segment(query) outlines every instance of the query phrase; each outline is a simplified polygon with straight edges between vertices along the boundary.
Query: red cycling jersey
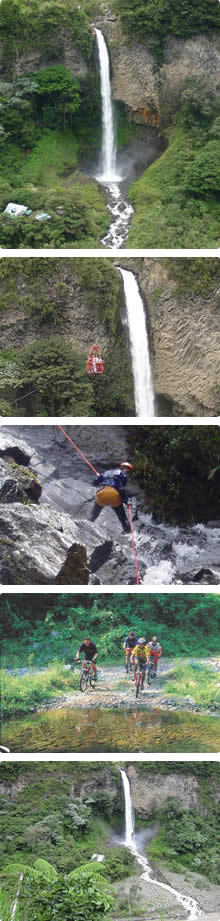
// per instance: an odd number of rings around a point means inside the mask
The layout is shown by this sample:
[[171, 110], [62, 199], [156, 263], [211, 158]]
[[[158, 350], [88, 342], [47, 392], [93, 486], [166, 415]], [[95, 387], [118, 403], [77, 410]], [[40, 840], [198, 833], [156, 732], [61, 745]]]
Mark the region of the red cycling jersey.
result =
[[160, 656], [162, 652], [162, 648], [159, 643], [156, 643], [154, 646], [151, 641], [148, 644], [150, 652], [150, 656], [156, 658], [154, 659], [158, 659]]

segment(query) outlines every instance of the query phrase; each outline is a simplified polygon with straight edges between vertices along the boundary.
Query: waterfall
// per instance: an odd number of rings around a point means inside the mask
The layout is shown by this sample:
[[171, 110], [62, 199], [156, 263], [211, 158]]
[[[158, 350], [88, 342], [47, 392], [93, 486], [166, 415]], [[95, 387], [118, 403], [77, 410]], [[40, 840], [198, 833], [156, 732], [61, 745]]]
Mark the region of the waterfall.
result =
[[128, 848], [133, 845], [134, 823], [134, 818], [131, 798], [130, 793], [130, 786], [128, 778], [125, 772], [121, 770], [121, 774], [123, 786], [124, 793], [125, 807], [125, 844]]
[[174, 889], [171, 885], [160, 882], [153, 877], [152, 876], [152, 870], [148, 861], [147, 857], [142, 856], [138, 851], [135, 840], [135, 823], [130, 790], [130, 783], [125, 771], [120, 770], [123, 786], [125, 805], [125, 825], [124, 846], [128, 847], [135, 857], [137, 861], [144, 871], [141, 875], [142, 879], [150, 882], [156, 886], [171, 893], [176, 899], [179, 904], [181, 904], [188, 913], [188, 921], [193, 921], [202, 915], [202, 913], [195, 899], [181, 894], [178, 890]]
[[113, 107], [111, 93], [110, 68], [108, 51], [103, 34], [99, 29], [95, 29], [97, 39], [100, 70], [101, 93], [102, 103], [102, 142], [101, 165], [101, 175], [99, 179], [104, 182], [112, 182], [117, 181], [116, 172], [116, 151], [114, 129]]
[[154, 397], [150, 358], [149, 346], [144, 308], [136, 279], [132, 272], [119, 268], [123, 281], [129, 332], [132, 366], [134, 381], [135, 405], [137, 416], [154, 416]]
[[19, 878], [18, 885], [14, 902], [12, 908], [11, 916], [10, 917], [10, 921], [14, 921], [17, 910], [18, 902], [19, 897], [23, 880], [24, 875], [22, 871], [19, 876]]

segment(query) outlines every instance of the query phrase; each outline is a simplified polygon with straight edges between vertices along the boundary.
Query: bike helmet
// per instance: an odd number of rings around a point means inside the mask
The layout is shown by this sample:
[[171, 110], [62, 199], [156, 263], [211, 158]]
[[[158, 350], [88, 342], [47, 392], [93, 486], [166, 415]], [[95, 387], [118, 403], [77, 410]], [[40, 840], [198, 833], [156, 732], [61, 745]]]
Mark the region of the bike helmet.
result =
[[138, 639], [138, 644], [142, 645], [146, 645], [146, 641], [147, 642], [145, 638], [142, 637]]
[[155, 636], [153, 636], [152, 639], [153, 642], [157, 642], [157, 637]]
[[129, 636], [135, 637], [133, 636], [135, 636], [135, 632], [133, 631], [129, 631]]
[[133, 469], [133, 465], [131, 463], [127, 462], [121, 462], [120, 466], [122, 470], [124, 468], [128, 471], [132, 471]]

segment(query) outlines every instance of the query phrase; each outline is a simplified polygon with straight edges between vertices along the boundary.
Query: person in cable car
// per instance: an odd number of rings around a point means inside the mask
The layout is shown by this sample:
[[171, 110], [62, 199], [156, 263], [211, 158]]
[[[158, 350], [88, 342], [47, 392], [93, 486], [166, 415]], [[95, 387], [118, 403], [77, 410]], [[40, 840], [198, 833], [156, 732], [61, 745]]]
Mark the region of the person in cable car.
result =
[[102, 356], [101, 348], [95, 345], [90, 348], [89, 354], [86, 365], [86, 370], [88, 374], [94, 374], [99, 373], [99, 374], [104, 372], [104, 364]]
[[97, 353], [96, 362], [96, 369], [97, 373], [103, 373], [104, 371], [104, 362], [103, 362], [101, 349], [99, 348]]

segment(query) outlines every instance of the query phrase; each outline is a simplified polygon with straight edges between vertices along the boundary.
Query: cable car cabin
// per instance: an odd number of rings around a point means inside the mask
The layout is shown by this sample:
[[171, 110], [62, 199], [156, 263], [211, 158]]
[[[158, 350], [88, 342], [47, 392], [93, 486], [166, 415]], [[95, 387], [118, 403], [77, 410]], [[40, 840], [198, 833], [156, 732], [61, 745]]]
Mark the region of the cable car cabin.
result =
[[104, 371], [104, 364], [101, 350], [100, 346], [95, 345], [90, 348], [88, 358], [86, 364], [86, 370], [87, 374], [102, 374]]

